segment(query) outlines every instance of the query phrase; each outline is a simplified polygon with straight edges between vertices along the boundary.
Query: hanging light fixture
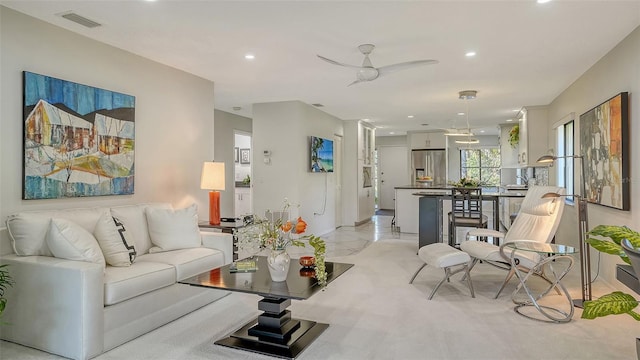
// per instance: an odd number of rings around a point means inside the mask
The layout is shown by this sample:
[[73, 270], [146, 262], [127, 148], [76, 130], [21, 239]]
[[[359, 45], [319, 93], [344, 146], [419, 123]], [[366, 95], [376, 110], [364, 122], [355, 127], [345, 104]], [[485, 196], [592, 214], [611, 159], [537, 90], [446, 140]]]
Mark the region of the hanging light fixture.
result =
[[466, 134], [463, 134], [464, 138], [455, 141], [455, 143], [460, 144], [478, 144], [479, 142], [478, 138], [473, 138], [473, 133], [471, 133], [470, 125], [469, 120], [469, 106], [468, 101], [476, 98], [477, 91], [473, 90], [465, 90], [459, 92], [459, 99], [466, 100], [466, 113], [465, 111], [466, 117], [467, 129]]

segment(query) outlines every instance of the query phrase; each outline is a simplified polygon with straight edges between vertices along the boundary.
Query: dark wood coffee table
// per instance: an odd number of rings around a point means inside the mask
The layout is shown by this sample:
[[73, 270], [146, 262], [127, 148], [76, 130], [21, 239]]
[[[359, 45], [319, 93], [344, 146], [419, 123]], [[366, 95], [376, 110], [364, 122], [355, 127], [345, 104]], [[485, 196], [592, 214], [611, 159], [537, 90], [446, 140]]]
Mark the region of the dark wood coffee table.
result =
[[[287, 308], [291, 305], [291, 300], [305, 300], [322, 289], [312, 274], [298, 263], [297, 259], [292, 259], [287, 279], [283, 282], [272, 282], [267, 265], [266, 257], [258, 256], [258, 270], [254, 272], [243, 272], [231, 273], [228, 265], [191, 277], [179, 282], [188, 285], [242, 292], [260, 295], [264, 298], [258, 302], [258, 307], [263, 313], [229, 336], [215, 342], [215, 344], [278, 357], [291, 359], [296, 357], [324, 331], [330, 325], [308, 320], [292, 318], [291, 313]], [[354, 265], [353, 264], [326, 262], [327, 283], [331, 282]]]

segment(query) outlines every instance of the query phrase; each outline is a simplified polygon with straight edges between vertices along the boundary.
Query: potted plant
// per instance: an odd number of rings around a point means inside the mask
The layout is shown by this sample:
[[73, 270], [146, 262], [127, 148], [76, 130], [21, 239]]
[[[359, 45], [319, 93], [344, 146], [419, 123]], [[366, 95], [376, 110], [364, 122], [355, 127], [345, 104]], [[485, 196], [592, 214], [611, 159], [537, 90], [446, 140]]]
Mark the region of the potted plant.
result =
[[0, 265], [0, 318], [6, 306], [7, 300], [4, 296], [5, 291], [7, 287], [13, 286], [14, 282], [10, 276], [7, 268], [8, 264]]
[[[592, 235], [610, 239], [587, 238], [586, 242], [598, 251], [613, 255], [617, 255], [626, 263], [630, 264], [630, 260], [620, 244], [623, 239], [628, 239], [634, 247], [640, 247], [640, 233], [637, 232], [625, 226], [605, 225], [599, 225], [587, 233], [591, 236]], [[638, 306], [638, 302], [632, 295], [624, 293], [620, 291], [616, 291], [603, 296], [595, 300], [584, 302], [584, 310], [582, 314], [582, 318], [589, 319], [615, 314], [628, 314], [640, 322], [640, 315], [633, 310]]]
[[515, 148], [518, 145], [519, 141], [519, 136], [520, 134], [519, 129], [519, 125], [520, 124], [516, 125], [509, 131], [509, 140], [508, 140], [511, 146]]

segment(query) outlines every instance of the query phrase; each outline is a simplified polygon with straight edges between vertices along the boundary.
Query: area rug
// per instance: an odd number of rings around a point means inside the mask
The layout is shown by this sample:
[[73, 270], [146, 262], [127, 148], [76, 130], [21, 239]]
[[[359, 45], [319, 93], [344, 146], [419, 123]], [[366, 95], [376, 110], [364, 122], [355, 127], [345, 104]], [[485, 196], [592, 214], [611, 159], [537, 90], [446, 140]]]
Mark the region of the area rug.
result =
[[[628, 316], [614, 316], [590, 321], [580, 319], [579, 309], [569, 324], [549, 324], [525, 318], [514, 312], [510, 293], [515, 288], [516, 280], [512, 281], [500, 298], [492, 299], [506, 273], [484, 264], [479, 265], [471, 272], [477, 297], [472, 299], [460, 273], [440, 288], [432, 301], [426, 297], [444, 274], [441, 269], [426, 267], [412, 284], [407, 283], [421, 263], [416, 254], [417, 248], [415, 241], [391, 239], [374, 242], [355, 255], [327, 259], [356, 265], [329, 285], [327, 289], [304, 301], [293, 301], [291, 308], [293, 316], [331, 324], [328, 328], [298, 359], [627, 359], [635, 359], [635, 339], [640, 333], [638, 323]], [[257, 307], [258, 296], [247, 294], [233, 294], [97, 357], [101, 360], [124, 359], [264, 359], [268, 357], [213, 345], [214, 341], [227, 335], [259, 314]], [[14, 358], [16, 345], [3, 343], [3, 358]], [[45, 359], [40, 352], [20, 352], [22, 359]], [[552, 301], [561, 299], [558, 295], [549, 295]]]

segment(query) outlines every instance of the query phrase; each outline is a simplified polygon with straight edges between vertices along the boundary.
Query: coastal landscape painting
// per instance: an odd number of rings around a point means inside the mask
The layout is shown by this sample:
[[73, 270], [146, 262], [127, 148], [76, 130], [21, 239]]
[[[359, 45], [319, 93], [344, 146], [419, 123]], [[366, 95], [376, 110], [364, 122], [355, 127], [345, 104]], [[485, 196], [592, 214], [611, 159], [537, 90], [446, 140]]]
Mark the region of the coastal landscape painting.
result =
[[310, 137], [311, 151], [311, 172], [333, 172], [333, 141], [331, 140], [313, 136]]
[[629, 159], [630, 154], [628, 137], [629, 119], [628, 93], [624, 92], [615, 96], [585, 113], [580, 116], [580, 144], [585, 176], [585, 191], [583, 195], [588, 202], [624, 210], [630, 210], [629, 182], [630, 178]]
[[23, 72], [24, 82], [23, 199], [51, 199], [58, 198], [134, 194], [135, 126], [135, 96], [128, 95], [29, 72]]

